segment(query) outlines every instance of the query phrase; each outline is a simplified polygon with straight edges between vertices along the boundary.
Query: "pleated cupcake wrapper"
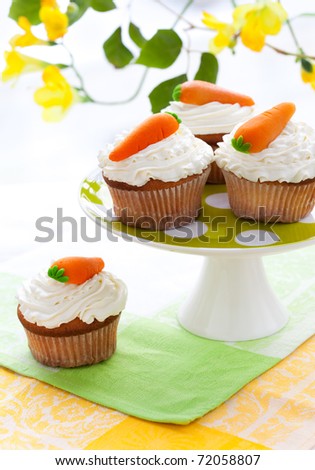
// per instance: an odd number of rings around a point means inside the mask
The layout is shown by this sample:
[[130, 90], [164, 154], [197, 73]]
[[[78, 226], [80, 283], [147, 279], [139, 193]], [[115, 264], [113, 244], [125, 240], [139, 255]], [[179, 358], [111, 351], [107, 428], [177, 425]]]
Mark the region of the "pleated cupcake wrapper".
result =
[[210, 166], [206, 171], [179, 185], [168, 188], [138, 191], [109, 187], [113, 201], [115, 214], [119, 217], [124, 224], [147, 229], [159, 230], [168, 229], [191, 223], [198, 215], [201, 205], [201, 198], [203, 190], [207, 180], [210, 169]]
[[221, 168], [220, 169], [214, 160], [211, 165], [211, 168], [207, 181], [208, 184], [225, 184], [225, 179], [222, 171]]
[[[214, 160], [211, 165], [211, 169], [207, 180], [207, 184], [225, 184], [225, 179], [223, 173], [221, 169], [216, 163]], [[214, 153], [218, 146], [219, 145], [211, 143], [207, 142], [207, 139], [202, 139], [201, 135], [198, 137], [212, 147]]]
[[45, 336], [37, 334], [25, 329], [28, 340], [29, 347], [35, 359], [48, 366], [55, 367], [63, 367], [68, 368], [97, 363], [107, 359], [115, 352], [116, 346], [117, 329], [120, 316], [118, 314], [112, 322], [98, 329], [85, 333], [79, 335], [54, 337], [55, 336]]
[[278, 222], [289, 223], [296, 222], [304, 218], [312, 211], [315, 201], [315, 181], [311, 181], [307, 184], [293, 183], [289, 185], [270, 182], [266, 183], [252, 182], [238, 177], [229, 171], [222, 170], [225, 177], [230, 205], [234, 214], [238, 217], [248, 218], [258, 220], [266, 223], [271, 222]]

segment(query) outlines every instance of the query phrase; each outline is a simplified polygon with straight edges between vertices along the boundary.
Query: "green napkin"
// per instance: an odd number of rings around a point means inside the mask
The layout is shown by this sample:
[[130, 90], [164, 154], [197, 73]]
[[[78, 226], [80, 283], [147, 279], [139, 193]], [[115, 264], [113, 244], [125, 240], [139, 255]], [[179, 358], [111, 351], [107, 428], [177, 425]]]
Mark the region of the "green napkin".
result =
[[272, 284], [291, 311], [291, 317], [287, 326], [278, 333], [270, 337], [252, 341], [232, 343], [207, 340], [190, 334], [179, 326], [176, 319], [178, 305], [172, 306], [150, 319], [135, 316], [124, 312], [119, 329], [117, 351], [111, 359], [100, 364], [72, 369], [50, 368], [37, 363], [29, 352], [24, 332], [16, 317], [15, 291], [21, 280], [15, 276], [0, 274], [0, 320], [2, 326], [0, 336], [0, 364], [21, 374], [35, 378], [95, 402], [137, 417], [153, 421], [182, 424], [189, 423], [222, 403], [253, 379], [276, 364], [315, 332], [315, 263], [311, 261], [315, 254], [314, 249], [308, 249], [286, 256], [282, 255], [267, 259], [267, 268]]

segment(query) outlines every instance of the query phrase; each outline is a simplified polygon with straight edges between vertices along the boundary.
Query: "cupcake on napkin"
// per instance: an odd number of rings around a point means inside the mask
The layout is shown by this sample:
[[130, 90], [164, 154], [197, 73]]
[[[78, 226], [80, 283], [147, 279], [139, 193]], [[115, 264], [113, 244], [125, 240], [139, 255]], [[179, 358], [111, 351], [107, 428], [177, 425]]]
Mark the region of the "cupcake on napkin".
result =
[[105, 264], [101, 258], [67, 257], [55, 261], [48, 269], [39, 273], [36, 277], [24, 283], [17, 293], [18, 304], [18, 317], [24, 328], [28, 339], [29, 347], [35, 359], [48, 366], [55, 367], [73, 367], [96, 363], [108, 359], [115, 352], [117, 329], [121, 311], [125, 308], [127, 296], [127, 289], [124, 283], [108, 272], [103, 270]]
[[226, 181], [228, 194], [231, 207], [236, 216], [253, 219], [258, 221], [292, 223], [300, 220], [308, 215], [314, 207], [315, 201], [315, 130], [302, 122], [295, 122], [291, 120], [296, 106], [292, 103], [282, 103], [246, 122], [233, 130], [231, 134], [224, 136], [223, 141], [215, 153], [216, 163], [223, 171]]
[[189, 129], [183, 125], [176, 115], [171, 113], [159, 113], [151, 116], [139, 125], [129, 134], [118, 136], [113, 144], [109, 144], [99, 155], [99, 165], [102, 170], [103, 177], [109, 188], [113, 201], [115, 214], [120, 218], [123, 223], [128, 225], [155, 230], [168, 229], [191, 223], [198, 215], [201, 204], [201, 196], [210, 171], [210, 165], [214, 158], [212, 148], [199, 139], [196, 139]]
[[[252, 115], [254, 111], [254, 100], [248, 96], [225, 89], [211, 83], [199, 80], [188, 81], [176, 86], [173, 93], [173, 98], [167, 110], [176, 113], [182, 121], [192, 132], [196, 137], [201, 139], [208, 144], [215, 150], [225, 134], [230, 133], [236, 125], [249, 119]], [[224, 179], [223, 174], [214, 161], [211, 166], [211, 170], [207, 183], [224, 184]]]

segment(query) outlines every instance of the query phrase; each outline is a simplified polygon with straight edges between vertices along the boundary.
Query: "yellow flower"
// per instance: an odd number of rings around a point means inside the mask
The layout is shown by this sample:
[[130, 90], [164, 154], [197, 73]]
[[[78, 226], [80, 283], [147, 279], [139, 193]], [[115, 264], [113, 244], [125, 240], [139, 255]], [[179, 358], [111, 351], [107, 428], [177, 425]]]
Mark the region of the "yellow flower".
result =
[[47, 63], [43, 61], [24, 55], [14, 50], [10, 51], [6, 51], [5, 53], [6, 67], [2, 73], [2, 80], [7, 81], [11, 79], [16, 78], [23, 73], [26, 73], [41, 70], [47, 66]]
[[22, 16], [18, 18], [18, 25], [19, 25], [21, 29], [23, 29], [25, 33], [16, 35], [10, 40], [10, 43], [13, 48], [16, 47], [25, 47], [35, 45], [46, 45], [49, 43], [48, 42], [40, 39], [33, 35], [32, 31], [31, 30], [31, 24], [27, 18], [23, 16]]
[[283, 22], [285, 22], [287, 18], [287, 13], [281, 4], [277, 2], [269, 0], [262, 0], [255, 4], [247, 4], [239, 6], [233, 11], [233, 18], [235, 27], [241, 30], [241, 39], [244, 45], [254, 51], [260, 52], [264, 46], [266, 35], [276, 35], [280, 32]]
[[41, 0], [40, 3], [41, 7], [46, 6], [52, 7], [54, 8], [58, 8], [58, 4], [57, 4], [56, 0]]
[[70, 85], [60, 72], [60, 70], [55, 66], [50, 65], [43, 71], [43, 79], [45, 86], [37, 90], [34, 95], [35, 102], [43, 107], [43, 119], [52, 122], [60, 121], [72, 105], [81, 100], [77, 91], [73, 88]]
[[224, 23], [218, 20], [212, 15], [206, 12], [203, 12], [203, 17], [202, 22], [209, 28], [218, 32], [216, 36], [210, 40], [209, 45], [209, 51], [214, 54], [218, 54], [220, 52], [226, 47], [234, 48], [235, 42], [235, 35], [237, 32], [233, 24]]
[[67, 15], [63, 13], [57, 8], [49, 6], [44, 6], [40, 8], [39, 16], [45, 27], [49, 40], [54, 41], [59, 38], [63, 37], [67, 32], [68, 23], [68, 19]]
[[315, 91], [315, 69], [314, 64], [312, 64], [309, 62], [308, 61], [309, 66], [309, 70], [306, 70], [305, 67], [304, 68], [302, 64], [301, 71], [301, 76], [304, 83], [309, 83]]

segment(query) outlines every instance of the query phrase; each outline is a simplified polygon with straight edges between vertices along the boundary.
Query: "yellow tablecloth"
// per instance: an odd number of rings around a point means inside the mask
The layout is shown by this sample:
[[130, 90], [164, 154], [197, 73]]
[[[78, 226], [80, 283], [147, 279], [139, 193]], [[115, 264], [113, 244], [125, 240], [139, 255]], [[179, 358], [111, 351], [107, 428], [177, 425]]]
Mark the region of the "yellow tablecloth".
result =
[[95, 404], [33, 379], [20, 376], [6, 369], [0, 368], [0, 448], [5, 449], [142, 449], [163, 450], [192, 449], [310, 449], [315, 447], [315, 371], [314, 367], [315, 347], [315, 336], [299, 347], [296, 351], [270, 370], [250, 383], [225, 403], [205, 416], [186, 426], [160, 424], [139, 420]]

